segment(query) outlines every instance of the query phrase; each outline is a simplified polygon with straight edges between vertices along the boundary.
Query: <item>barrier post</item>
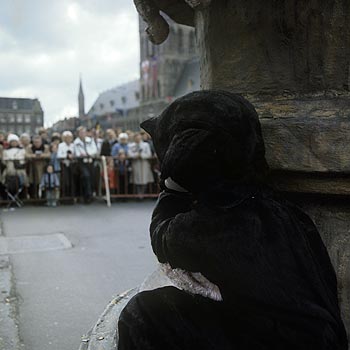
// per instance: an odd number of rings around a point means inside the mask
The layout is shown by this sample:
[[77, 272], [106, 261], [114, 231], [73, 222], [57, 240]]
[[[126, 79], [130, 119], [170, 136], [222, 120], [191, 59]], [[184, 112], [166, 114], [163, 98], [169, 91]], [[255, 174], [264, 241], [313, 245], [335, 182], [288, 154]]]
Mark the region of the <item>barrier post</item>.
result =
[[111, 207], [110, 190], [108, 176], [107, 168], [106, 157], [104, 156], [101, 157], [102, 161], [103, 170], [104, 178], [105, 188], [106, 192], [106, 196], [107, 206], [110, 207]]

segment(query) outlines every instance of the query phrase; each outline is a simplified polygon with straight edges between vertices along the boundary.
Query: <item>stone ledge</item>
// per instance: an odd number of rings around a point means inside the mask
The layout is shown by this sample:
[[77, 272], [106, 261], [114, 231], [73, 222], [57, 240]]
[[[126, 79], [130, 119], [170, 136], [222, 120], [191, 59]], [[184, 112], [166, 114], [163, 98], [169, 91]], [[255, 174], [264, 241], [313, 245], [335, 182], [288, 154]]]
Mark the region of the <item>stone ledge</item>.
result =
[[[350, 174], [350, 112], [344, 111], [344, 109], [338, 109], [343, 115], [339, 115], [340, 112], [335, 113], [333, 109], [314, 110], [314, 115], [321, 115], [312, 117], [299, 109], [294, 113], [300, 116], [284, 117], [285, 113], [275, 112], [273, 118], [261, 118], [262, 129], [266, 147], [266, 158], [272, 170], [282, 170], [311, 173], [315, 172], [326, 173], [337, 173]], [[277, 103], [275, 111], [279, 108]], [[260, 105], [260, 114], [262, 108]]]
[[350, 175], [336, 176], [332, 176], [332, 174], [302, 173], [273, 171], [270, 176], [270, 183], [277, 189], [283, 192], [301, 193], [331, 195], [350, 196]]
[[133, 296], [139, 291], [135, 288], [119, 295], [110, 302], [102, 314], [99, 318], [97, 322], [86, 334], [81, 337], [81, 344], [78, 350], [96, 350], [100, 349], [109, 350], [117, 350], [117, 327], [119, 316], [121, 312], [126, 305], [129, 300]]

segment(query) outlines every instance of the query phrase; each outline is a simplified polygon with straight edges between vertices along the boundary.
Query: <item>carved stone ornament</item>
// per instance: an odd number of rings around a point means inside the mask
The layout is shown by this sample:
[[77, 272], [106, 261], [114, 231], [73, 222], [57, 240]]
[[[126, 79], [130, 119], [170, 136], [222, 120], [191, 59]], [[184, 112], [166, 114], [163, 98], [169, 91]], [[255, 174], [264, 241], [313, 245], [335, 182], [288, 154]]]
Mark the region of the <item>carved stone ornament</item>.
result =
[[165, 41], [168, 36], [169, 32], [169, 26], [167, 22], [160, 14], [159, 8], [155, 4], [152, 0], [134, 0], [134, 3], [138, 12], [142, 18], [148, 25], [146, 31], [150, 40], [154, 44], [160, 44]]
[[210, 4], [211, 0], [134, 0], [134, 3], [138, 12], [143, 20], [148, 24], [146, 31], [150, 40], [154, 44], [160, 44], [167, 39], [169, 32], [169, 26], [166, 19], [164, 18], [162, 14], [166, 14], [171, 19], [178, 23], [190, 26], [194, 26], [194, 10], [199, 10], [204, 8]]
[[185, 2], [189, 4], [192, 8], [204, 8], [210, 5], [211, 1], [212, 0], [185, 0]]

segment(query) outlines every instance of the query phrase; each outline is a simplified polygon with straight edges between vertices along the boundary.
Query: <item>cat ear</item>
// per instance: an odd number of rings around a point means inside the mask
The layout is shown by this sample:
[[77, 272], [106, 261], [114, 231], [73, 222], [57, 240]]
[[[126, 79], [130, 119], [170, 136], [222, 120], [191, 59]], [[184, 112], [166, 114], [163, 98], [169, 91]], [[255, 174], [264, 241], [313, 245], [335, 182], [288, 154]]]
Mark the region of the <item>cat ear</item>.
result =
[[153, 118], [151, 118], [141, 123], [140, 126], [143, 129], [149, 134], [153, 137], [154, 137], [154, 135], [157, 123], [157, 118], [155, 117]]

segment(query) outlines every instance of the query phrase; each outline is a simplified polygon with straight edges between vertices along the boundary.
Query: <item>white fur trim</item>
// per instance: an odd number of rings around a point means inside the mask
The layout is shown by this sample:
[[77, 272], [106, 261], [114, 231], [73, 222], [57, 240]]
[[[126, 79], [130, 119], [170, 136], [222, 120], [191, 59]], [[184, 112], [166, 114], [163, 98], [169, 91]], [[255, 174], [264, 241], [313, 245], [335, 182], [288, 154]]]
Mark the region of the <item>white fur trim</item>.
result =
[[187, 190], [182, 187], [174, 181], [170, 178], [172, 177], [168, 177], [165, 181], [165, 186], [169, 189], [179, 192], [188, 192]]
[[176, 287], [180, 289], [193, 294], [197, 294], [211, 299], [217, 301], [223, 301], [219, 287], [211, 282], [199, 272], [190, 272], [180, 269], [172, 269], [170, 265], [166, 263], [167, 264], [160, 264], [161, 269], [164, 273], [172, 282]]

